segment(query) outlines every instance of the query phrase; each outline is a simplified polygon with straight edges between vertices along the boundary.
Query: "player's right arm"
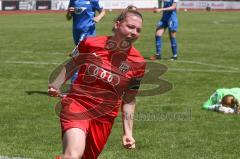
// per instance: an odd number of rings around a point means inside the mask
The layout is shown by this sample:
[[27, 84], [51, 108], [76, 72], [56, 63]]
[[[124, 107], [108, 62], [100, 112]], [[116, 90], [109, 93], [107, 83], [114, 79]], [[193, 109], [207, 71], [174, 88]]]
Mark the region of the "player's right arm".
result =
[[[65, 63], [61, 69], [55, 75], [53, 79], [52, 77], [49, 81], [48, 92], [50, 96], [57, 97], [61, 95], [60, 89], [63, 84], [69, 79], [72, 77], [75, 71], [79, 70], [79, 69], [85, 62], [85, 60], [87, 60], [89, 54], [87, 52], [87, 47], [86, 40], [84, 40], [77, 46], [74, 49], [71, 54], [74, 55], [69, 61], [65, 62]], [[79, 49], [80, 47], [81, 49], [80, 51]], [[80, 52], [81, 51], [81, 54]]]
[[66, 18], [67, 20], [71, 20], [72, 18], [72, 14], [73, 14], [75, 9], [73, 8], [75, 7], [69, 7], [67, 11]]
[[72, 19], [72, 15], [74, 12], [75, 11], [73, 1], [70, 0], [67, 11], [66, 18], [67, 20], [71, 20]]
[[53, 78], [50, 82], [49, 80], [48, 89], [48, 94], [53, 97], [57, 97], [61, 96], [60, 87], [61, 89], [61, 86], [72, 76], [68, 76], [72, 74], [70, 73], [73, 72], [74, 67], [72, 66], [74, 66], [73, 62], [74, 64], [73, 58], [66, 64], [65, 64], [56, 76], [54, 80]]
[[67, 80], [71, 78], [76, 70], [78, 70], [82, 63], [83, 63], [84, 59], [84, 58], [79, 56], [82, 55], [79, 53], [78, 48], [77, 46], [73, 51], [73, 53], [75, 56], [70, 59], [70, 60], [66, 62], [62, 68], [58, 72], [53, 79], [49, 80], [48, 91], [49, 95], [54, 97], [58, 97], [61, 96], [60, 88]]

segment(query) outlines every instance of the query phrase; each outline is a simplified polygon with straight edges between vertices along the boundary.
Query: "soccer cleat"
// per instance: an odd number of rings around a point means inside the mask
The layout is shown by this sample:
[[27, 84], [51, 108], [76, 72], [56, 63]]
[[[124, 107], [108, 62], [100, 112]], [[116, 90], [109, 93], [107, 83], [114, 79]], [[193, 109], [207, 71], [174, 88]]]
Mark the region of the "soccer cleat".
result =
[[172, 62], [173, 61], [178, 59], [178, 57], [176, 56], [172, 56], [174, 57], [171, 57]]
[[154, 60], [152, 61], [157, 60], [161, 60], [161, 58], [162, 60], [161, 55], [154, 55], [150, 57], [150, 60]]

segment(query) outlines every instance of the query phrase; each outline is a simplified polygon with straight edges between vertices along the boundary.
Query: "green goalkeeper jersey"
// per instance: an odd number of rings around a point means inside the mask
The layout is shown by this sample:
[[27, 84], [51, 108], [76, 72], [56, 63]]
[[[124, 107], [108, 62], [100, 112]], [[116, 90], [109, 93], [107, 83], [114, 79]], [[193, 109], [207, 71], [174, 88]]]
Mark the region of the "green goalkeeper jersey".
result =
[[212, 106], [216, 104], [219, 104], [224, 96], [227, 95], [232, 95], [239, 100], [240, 100], [240, 88], [232, 88], [230, 89], [224, 88], [220, 89], [217, 89], [215, 93], [213, 93], [207, 101], [203, 104], [202, 108], [207, 110]]

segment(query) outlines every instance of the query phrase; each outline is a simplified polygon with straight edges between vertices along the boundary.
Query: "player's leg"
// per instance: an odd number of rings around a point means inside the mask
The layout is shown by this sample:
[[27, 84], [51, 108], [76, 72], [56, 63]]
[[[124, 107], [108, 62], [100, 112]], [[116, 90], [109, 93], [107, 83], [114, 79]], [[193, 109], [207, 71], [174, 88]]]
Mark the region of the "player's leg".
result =
[[176, 36], [178, 28], [178, 21], [176, 17], [174, 17], [170, 19], [168, 26], [169, 30], [169, 34], [171, 45], [173, 55], [171, 59], [174, 60], [176, 60], [178, 56], [178, 45], [177, 43]]
[[63, 140], [63, 153], [62, 158], [65, 159], [81, 159], [82, 156], [85, 148], [86, 135], [84, 131], [82, 129], [76, 128], [72, 128], [68, 130], [64, 133]]
[[160, 28], [156, 30], [155, 41], [156, 51], [156, 55], [161, 57], [162, 51], [162, 36], [165, 30], [164, 28]]
[[162, 55], [162, 36], [165, 30], [166, 24], [165, 22], [161, 20], [157, 25], [156, 33], [155, 34], [155, 42], [156, 52], [154, 56], [150, 57], [151, 60], [161, 59]]
[[86, 140], [86, 136], [88, 132], [89, 126], [89, 120], [82, 120], [77, 116], [75, 115], [81, 112], [86, 111], [86, 108], [85, 108], [81, 105], [74, 99], [67, 97], [61, 99], [61, 105], [63, 105], [59, 108], [60, 110], [60, 120], [62, 132], [63, 152], [62, 159], [79, 159], [82, 157], [85, 147]]
[[97, 120], [91, 120], [89, 128], [89, 133], [88, 133], [86, 141], [86, 145], [83, 157], [81, 158], [84, 159], [97, 159], [104, 147], [111, 132], [112, 126], [114, 121], [104, 122], [103, 123]]
[[176, 37], [176, 32], [174, 31], [169, 31], [169, 33], [171, 45], [173, 55], [171, 59], [174, 60], [176, 60], [178, 55], [178, 47]]

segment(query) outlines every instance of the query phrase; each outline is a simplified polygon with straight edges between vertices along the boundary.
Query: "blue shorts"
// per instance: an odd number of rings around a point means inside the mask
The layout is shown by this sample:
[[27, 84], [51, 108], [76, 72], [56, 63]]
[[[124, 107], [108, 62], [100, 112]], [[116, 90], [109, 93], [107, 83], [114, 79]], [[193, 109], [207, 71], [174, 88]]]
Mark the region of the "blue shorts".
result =
[[76, 46], [80, 41], [82, 41], [87, 37], [92, 36], [96, 36], [96, 32], [95, 25], [91, 26], [87, 31], [83, 31], [79, 29], [73, 29], [73, 38]]
[[178, 30], [178, 21], [177, 17], [171, 17], [167, 19], [161, 19], [157, 24], [157, 29], [163, 28], [167, 29], [165, 28], [168, 28], [170, 32], [177, 32]]

